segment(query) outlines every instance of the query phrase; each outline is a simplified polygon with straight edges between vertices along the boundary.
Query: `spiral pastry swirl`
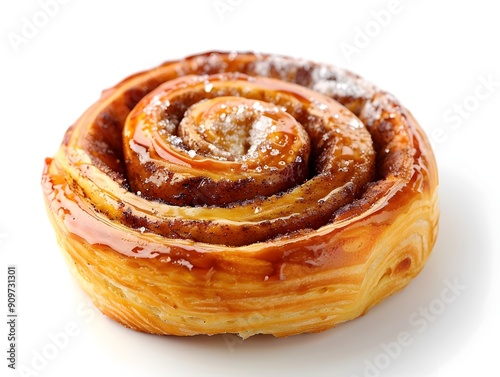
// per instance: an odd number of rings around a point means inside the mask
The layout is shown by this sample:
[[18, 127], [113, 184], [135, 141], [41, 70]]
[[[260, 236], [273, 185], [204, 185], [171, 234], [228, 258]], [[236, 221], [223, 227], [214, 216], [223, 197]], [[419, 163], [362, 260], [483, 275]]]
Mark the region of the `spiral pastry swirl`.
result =
[[83, 288], [104, 313], [128, 327], [145, 332], [180, 335], [236, 333], [245, 338], [262, 332], [282, 336], [323, 330], [359, 316], [387, 296], [403, 288], [422, 269], [436, 239], [438, 218], [437, 193], [437, 170], [430, 145], [414, 118], [394, 97], [349, 72], [327, 65], [288, 57], [247, 53], [211, 52], [170, 62], [130, 77], [110, 89], [69, 128], [55, 158], [47, 158], [42, 181], [48, 212], [64, 253]]

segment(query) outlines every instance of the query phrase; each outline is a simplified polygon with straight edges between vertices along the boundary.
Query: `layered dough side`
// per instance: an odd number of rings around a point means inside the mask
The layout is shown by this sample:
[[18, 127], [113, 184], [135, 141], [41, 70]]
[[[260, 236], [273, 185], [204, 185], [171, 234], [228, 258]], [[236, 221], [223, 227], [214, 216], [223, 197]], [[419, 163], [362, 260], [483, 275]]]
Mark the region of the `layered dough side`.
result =
[[[279, 337], [308, 332], [318, 332], [363, 315], [369, 308], [406, 286], [422, 269], [429, 256], [437, 236], [438, 216], [437, 186], [420, 191], [408, 185], [386, 203], [382, 200], [367, 214], [323, 227], [313, 234], [246, 247], [230, 248], [218, 245], [203, 245], [186, 241], [165, 240], [162, 246], [158, 245], [148, 251], [153, 255], [149, 258], [127, 256], [104, 244], [91, 243], [76, 235], [77, 231], [68, 227], [57, 211], [57, 199], [49, 203], [49, 214], [63, 252], [77, 280], [99, 309], [106, 315], [129, 328], [156, 334], [188, 335], [203, 334], [236, 333], [245, 338], [257, 334], [272, 334]], [[88, 226], [98, 226], [102, 234], [112, 234], [116, 225], [102, 220], [92, 209], [75, 206], [70, 211]], [[418, 180], [429, 179], [416, 172], [412, 182], [416, 185]], [[148, 239], [136, 240], [138, 245], [143, 245]], [[68, 192], [70, 188], [61, 186], [59, 190]]]

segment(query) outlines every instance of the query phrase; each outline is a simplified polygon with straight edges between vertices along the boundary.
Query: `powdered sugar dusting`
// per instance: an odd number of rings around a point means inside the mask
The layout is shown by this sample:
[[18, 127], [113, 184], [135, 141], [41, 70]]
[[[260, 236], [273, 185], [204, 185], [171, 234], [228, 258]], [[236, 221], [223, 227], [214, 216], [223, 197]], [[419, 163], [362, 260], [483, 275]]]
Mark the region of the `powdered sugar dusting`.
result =
[[145, 183], [152, 183], [159, 187], [166, 182], [168, 177], [167, 176], [163, 170], [159, 169], [158, 169], [149, 177], [145, 179]]
[[[271, 55], [255, 62], [252, 67], [255, 75], [267, 77], [273, 77], [301, 84], [327, 96], [336, 99], [350, 98], [354, 100], [361, 99], [359, 115], [365, 121], [370, 124], [379, 119], [383, 111], [391, 112], [398, 103], [394, 97], [387, 93], [382, 91], [372, 84], [347, 70], [330, 65], [314, 63], [310, 61]], [[328, 105], [317, 103], [317, 108], [324, 111]]]
[[260, 116], [255, 122], [249, 133], [249, 137], [250, 147], [247, 153], [248, 156], [252, 156], [256, 153], [258, 148], [262, 146], [267, 137], [267, 136], [271, 129], [272, 123], [273, 123], [271, 118], [264, 116]]
[[138, 155], [140, 163], [144, 164], [152, 159], [151, 158], [149, 152], [145, 147], [140, 145], [136, 143], [132, 140], [130, 140], [129, 143], [130, 149], [136, 153]]
[[194, 66], [194, 71], [200, 71], [206, 74], [213, 72], [221, 72], [226, 70], [227, 64], [218, 53], [213, 53], [208, 56], [198, 56], [194, 58], [192, 62]]
[[160, 95], [155, 95], [148, 104], [148, 105], [144, 107], [144, 112], [148, 115], [152, 115], [157, 112], [164, 111], [170, 106], [170, 102], [167, 100], [162, 100]]
[[313, 87], [314, 90], [326, 95], [333, 97], [361, 97], [363, 94], [357, 86], [352, 86], [345, 82], [341, 82], [334, 80], [323, 80], [315, 83]]
[[253, 69], [256, 75], [267, 77], [274, 77], [277, 75], [279, 79], [295, 82], [301, 80], [298, 76], [300, 71], [308, 75], [308, 86], [314, 90], [334, 98], [346, 97], [363, 98], [369, 98], [375, 91], [374, 87], [348, 71], [332, 66], [324, 64], [317, 64], [310, 61], [299, 59], [294, 59], [278, 56], [270, 56], [265, 59], [254, 63]]
[[191, 271], [194, 266], [188, 261], [184, 259], [179, 259], [172, 263], [188, 268], [189, 271]]
[[341, 69], [332, 67], [327, 65], [322, 64], [316, 66], [311, 72], [312, 83], [311, 84], [312, 89], [330, 97], [339, 98], [345, 97], [362, 98], [369, 98], [373, 92], [373, 88], [365, 83], [357, 77], [352, 75]]
[[[332, 65], [316, 63], [308, 60], [276, 55], [255, 54], [256, 58], [244, 72], [251, 75], [275, 78], [300, 84], [337, 100], [342, 99], [362, 100], [358, 115], [370, 123], [379, 118], [383, 110], [390, 112], [394, 105], [398, 103], [395, 99], [372, 84], [362, 78], [347, 70]], [[197, 56], [184, 63], [191, 66], [188, 71], [203, 74], [225, 72], [228, 67], [224, 57], [216, 52], [209, 55]], [[235, 59], [237, 54], [233, 51], [227, 59], [230, 61]], [[318, 110], [324, 110], [328, 107], [323, 104], [317, 104]], [[377, 95], [381, 95], [378, 102], [371, 100]], [[206, 87], [207, 92], [212, 88]]]
[[360, 113], [360, 118], [364, 120], [367, 125], [371, 125], [374, 121], [378, 119], [382, 116], [382, 112], [385, 111], [390, 114], [394, 111], [395, 106], [398, 106], [398, 103], [395, 97], [388, 93], [381, 92], [371, 98], [371, 100], [366, 102], [363, 108]]

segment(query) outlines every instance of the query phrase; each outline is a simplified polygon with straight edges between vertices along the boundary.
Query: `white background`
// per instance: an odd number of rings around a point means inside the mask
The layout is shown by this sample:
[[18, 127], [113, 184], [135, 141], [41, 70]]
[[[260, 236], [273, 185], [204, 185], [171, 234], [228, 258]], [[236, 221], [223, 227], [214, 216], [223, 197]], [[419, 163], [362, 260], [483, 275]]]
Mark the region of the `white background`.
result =
[[[40, 5], [50, 0], [3, 1], [0, 10], [0, 89], [1, 106], [0, 129], [0, 314], [0, 375], [67, 376], [107, 375], [134, 376], [445, 376], [491, 375], [498, 367], [500, 261], [499, 256], [499, 198], [497, 182], [500, 81], [499, 14], [490, 1], [400, 1], [397, 7], [389, 1], [271, 1], [267, 0], [123, 1], [71, 0], [48, 11]], [[40, 182], [44, 157], [55, 154], [66, 128], [106, 89], [128, 75], [172, 59], [213, 49], [279, 53], [344, 66], [396, 95], [413, 112], [434, 143], [440, 171], [441, 222], [439, 240], [425, 269], [407, 288], [376, 307], [363, 317], [323, 333], [280, 339], [258, 336], [243, 342], [228, 336], [183, 338], [150, 336], [122, 328], [96, 311], [68, 273], [45, 213]], [[25, 373], [7, 369], [7, 266], [13, 264], [18, 267], [18, 326], [17, 367], [25, 366]], [[405, 333], [407, 338], [402, 347], [395, 344]]]

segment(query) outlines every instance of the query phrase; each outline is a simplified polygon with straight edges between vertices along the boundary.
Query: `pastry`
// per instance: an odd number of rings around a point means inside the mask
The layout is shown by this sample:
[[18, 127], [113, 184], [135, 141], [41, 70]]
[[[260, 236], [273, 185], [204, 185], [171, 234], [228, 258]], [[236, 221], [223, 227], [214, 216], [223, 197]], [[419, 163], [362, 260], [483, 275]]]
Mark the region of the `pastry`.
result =
[[132, 75], [108, 90], [67, 130], [56, 156], [46, 159], [42, 182], [47, 211], [63, 253], [79, 283], [103, 313], [129, 328], [149, 333], [180, 335], [234, 333], [246, 338], [255, 334], [272, 334], [278, 337], [325, 330], [364, 314], [368, 309], [404, 287], [421, 271], [435, 243], [438, 228], [437, 167], [428, 139], [409, 111], [393, 96], [352, 73], [330, 65], [290, 57], [251, 53], [209, 52], [162, 64], [155, 68]]

